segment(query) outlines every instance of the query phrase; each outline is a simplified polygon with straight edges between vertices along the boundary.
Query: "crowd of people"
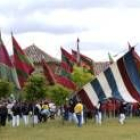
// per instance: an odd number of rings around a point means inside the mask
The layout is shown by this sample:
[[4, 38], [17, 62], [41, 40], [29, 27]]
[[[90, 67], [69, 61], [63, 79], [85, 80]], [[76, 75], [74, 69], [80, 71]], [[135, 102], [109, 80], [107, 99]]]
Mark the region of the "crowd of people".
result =
[[[85, 123], [88, 118], [94, 118], [96, 123], [101, 125], [103, 120], [104, 116], [109, 117], [110, 117], [110, 114], [114, 116], [119, 118], [119, 123], [124, 125], [125, 121], [126, 115], [128, 115], [128, 111], [134, 113], [128, 109], [132, 109], [130, 105], [127, 103], [122, 101], [115, 105], [112, 110], [111, 102], [109, 99], [108, 102], [109, 103], [99, 102], [97, 108], [96, 106], [94, 110], [87, 110], [85, 106], [82, 104], [81, 100], [77, 100], [69, 99], [70, 100], [66, 100], [65, 104], [60, 107], [56, 107], [53, 103], [53, 105], [47, 101], [27, 102], [28, 101], [21, 102], [14, 100], [4, 100], [0, 101], [0, 126], [5, 126], [7, 122], [11, 122], [10, 123], [12, 127], [16, 127], [20, 125], [22, 119], [22, 122], [23, 120], [25, 126], [26, 126], [32, 123], [33, 124], [37, 124], [42, 122], [46, 122], [49, 118], [53, 118], [53, 120], [56, 116], [60, 116], [62, 117], [64, 121], [75, 122], [75, 125], [76, 123], [78, 127], [80, 127]], [[108, 106], [110, 110], [107, 109], [106, 105], [108, 105]], [[140, 113], [139, 109], [140, 109], [139, 106], [137, 109]]]
[[[81, 108], [81, 103], [77, 102], [77, 103], [71, 100], [64, 105], [64, 120], [69, 121], [74, 121], [78, 126], [82, 126], [82, 125], [88, 118], [96, 120], [95, 121], [95, 123], [101, 125], [104, 119], [107, 118], [113, 118], [117, 117], [118, 118], [118, 122], [122, 125], [126, 122], [125, 121], [126, 116], [130, 116], [128, 117], [135, 116], [140, 116], [140, 104], [138, 103], [134, 104], [128, 103], [124, 101], [121, 101], [112, 99], [108, 99], [105, 101], [99, 101], [97, 106], [92, 110], [88, 110], [83, 104]], [[76, 106], [80, 106], [78, 108], [80, 109], [77, 110], [82, 110], [78, 112], [80, 112], [81, 113], [77, 113], [78, 111], [77, 112]], [[80, 114], [80, 118], [79, 115], [79, 114]]]
[[20, 102], [15, 100], [9, 101], [11, 100], [4, 100], [0, 101], [0, 126], [5, 126], [7, 122], [10, 122], [13, 127], [16, 127], [20, 125], [21, 120], [23, 120], [24, 124], [27, 125], [30, 123], [32, 123], [36, 124], [40, 122], [46, 122], [49, 117], [53, 117], [56, 111], [56, 110], [55, 106], [52, 106], [52, 103], [48, 103], [47, 101], [35, 102], [26, 102], [28, 101]]

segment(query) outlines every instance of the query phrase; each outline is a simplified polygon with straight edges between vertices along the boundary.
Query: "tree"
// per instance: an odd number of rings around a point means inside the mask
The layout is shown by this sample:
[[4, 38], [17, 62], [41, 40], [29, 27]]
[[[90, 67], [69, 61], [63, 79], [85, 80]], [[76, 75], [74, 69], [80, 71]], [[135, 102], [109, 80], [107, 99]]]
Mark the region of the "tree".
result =
[[3, 98], [7, 97], [12, 93], [14, 86], [13, 84], [7, 81], [6, 81], [0, 79], [0, 99]]
[[83, 67], [79, 67], [75, 65], [73, 68], [72, 79], [78, 86], [80, 88], [81, 87], [85, 84], [92, 80], [94, 77], [95, 76], [91, 74], [86, 68], [84, 69]]
[[31, 100], [34, 101], [40, 99], [44, 99], [46, 96], [46, 81], [44, 76], [40, 74], [35, 74], [31, 75], [25, 85], [24, 90], [26, 94], [25, 93], [25, 97], [27, 100]]
[[61, 85], [57, 84], [56, 84], [52, 86], [49, 86], [47, 89], [47, 94], [50, 99], [54, 102], [55, 102], [56, 105], [60, 105], [64, 104], [64, 103], [66, 99], [67, 98], [68, 98], [72, 91], [66, 88]]

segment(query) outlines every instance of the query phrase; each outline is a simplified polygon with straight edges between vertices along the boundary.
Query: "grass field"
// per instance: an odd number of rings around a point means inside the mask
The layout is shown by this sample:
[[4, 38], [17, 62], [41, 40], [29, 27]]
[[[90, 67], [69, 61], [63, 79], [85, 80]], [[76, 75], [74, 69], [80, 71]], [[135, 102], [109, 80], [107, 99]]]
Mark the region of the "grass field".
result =
[[12, 128], [10, 124], [5, 127], [1, 127], [0, 130], [0, 140], [140, 140], [140, 118], [128, 118], [127, 117], [126, 122], [123, 126], [119, 124], [117, 119], [108, 119], [104, 120], [102, 125], [100, 126], [96, 124], [95, 124], [93, 120], [90, 120], [80, 128], [78, 128], [75, 124], [69, 123], [64, 123], [63, 125], [62, 121], [50, 120], [46, 123], [35, 125], [34, 129], [32, 125], [26, 127], [23, 125], [21, 125], [17, 128]]

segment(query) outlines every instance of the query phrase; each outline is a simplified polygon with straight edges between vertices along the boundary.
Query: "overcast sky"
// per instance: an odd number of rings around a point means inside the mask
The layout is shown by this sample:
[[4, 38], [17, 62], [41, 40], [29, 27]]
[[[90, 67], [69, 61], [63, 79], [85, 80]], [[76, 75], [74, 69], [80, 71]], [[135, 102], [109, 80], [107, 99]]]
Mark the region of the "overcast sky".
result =
[[140, 0], [37, 0], [39, 1], [31, 0], [2, 0], [0, 3], [0, 27], [2, 35], [4, 42], [8, 49], [9, 53], [12, 53], [12, 48], [10, 36], [10, 32], [12, 31], [22, 48], [25, 48], [33, 43], [49, 54], [55, 57], [60, 58], [60, 46], [61, 46], [70, 52], [72, 49], [76, 49], [76, 40], [78, 36], [80, 39], [80, 52], [92, 58], [96, 61], [103, 60], [107, 60], [107, 53], [109, 52], [113, 55], [120, 53], [127, 49], [127, 42], [129, 41], [131, 45], [136, 45], [136, 49], [140, 52]]

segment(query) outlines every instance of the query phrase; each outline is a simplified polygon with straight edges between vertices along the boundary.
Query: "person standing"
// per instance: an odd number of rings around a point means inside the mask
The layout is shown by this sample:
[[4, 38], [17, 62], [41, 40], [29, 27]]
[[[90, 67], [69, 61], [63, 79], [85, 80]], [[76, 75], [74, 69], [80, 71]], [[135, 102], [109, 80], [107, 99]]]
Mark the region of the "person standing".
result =
[[40, 102], [38, 102], [34, 105], [33, 106], [32, 110], [33, 114], [32, 112], [33, 118], [33, 124], [39, 124], [37, 123], [41, 122], [41, 118], [40, 120], [41, 114], [41, 107]]
[[63, 119], [66, 121], [70, 120], [69, 119], [69, 106], [67, 102], [66, 101], [63, 107]]
[[95, 117], [96, 123], [101, 125], [102, 123], [102, 115], [101, 106], [100, 102], [99, 102], [96, 108]]
[[120, 106], [119, 112], [120, 110], [119, 120], [120, 124], [122, 124], [123, 126], [126, 116], [125, 117], [126, 106], [126, 102], [122, 102]]
[[81, 101], [79, 100], [75, 106], [74, 108], [74, 112], [76, 115], [78, 122], [77, 123], [78, 127], [81, 127], [83, 123], [82, 124], [82, 119], [83, 115], [82, 117], [83, 113], [83, 105]]
[[8, 111], [8, 122], [12, 121], [12, 108], [14, 104], [14, 103], [9, 100], [8, 101], [7, 107]]
[[74, 106], [75, 108], [76, 103], [74, 99], [70, 99], [69, 101], [68, 110], [68, 121], [70, 122], [75, 121], [73, 122], [77, 123], [77, 117], [75, 115]]
[[6, 124], [6, 120], [8, 115], [8, 111], [5, 103], [3, 102], [0, 106], [0, 124], [1, 126], [5, 126]]
[[45, 101], [42, 106], [41, 111], [41, 115], [44, 123], [45, 122], [46, 122], [50, 116], [50, 114], [49, 103]]
[[28, 118], [29, 112], [29, 104], [28, 106], [27, 102], [24, 102], [22, 105], [21, 109], [22, 115], [24, 122], [25, 126], [28, 125], [29, 121], [29, 116]]
[[12, 110], [13, 115], [12, 118], [12, 126], [14, 127], [19, 126], [20, 122], [20, 118], [21, 112], [20, 104], [21, 103], [17, 102], [13, 105]]

